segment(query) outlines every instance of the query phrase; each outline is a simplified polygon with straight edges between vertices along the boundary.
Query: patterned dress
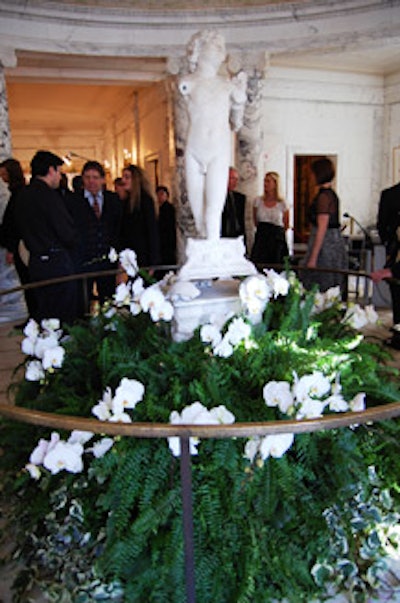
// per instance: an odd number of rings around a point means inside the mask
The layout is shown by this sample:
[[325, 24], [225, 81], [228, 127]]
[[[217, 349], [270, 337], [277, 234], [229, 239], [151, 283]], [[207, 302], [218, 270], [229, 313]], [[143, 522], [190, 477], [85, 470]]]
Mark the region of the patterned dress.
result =
[[[348, 269], [348, 254], [345, 242], [340, 230], [339, 215], [339, 200], [336, 194], [332, 189], [321, 187], [317, 195], [314, 199], [310, 207], [310, 212], [311, 232], [305, 257], [301, 264], [306, 265], [311, 254], [313, 247], [317, 231], [317, 220], [319, 214], [329, 214], [329, 220], [328, 227], [317, 260], [317, 267], [325, 268], [340, 269], [344, 270]], [[310, 271], [301, 271], [300, 277], [306, 289], [310, 289], [315, 284], [319, 285], [319, 290], [323, 292], [332, 287], [340, 286], [343, 292], [345, 291], [346, 281], [346, 275], [330, 272]]]

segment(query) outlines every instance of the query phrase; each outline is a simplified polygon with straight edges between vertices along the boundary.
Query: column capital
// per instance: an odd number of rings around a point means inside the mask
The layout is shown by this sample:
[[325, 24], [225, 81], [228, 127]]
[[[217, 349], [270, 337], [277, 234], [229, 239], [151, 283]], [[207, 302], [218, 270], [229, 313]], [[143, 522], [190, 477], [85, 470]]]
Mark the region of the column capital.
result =
[[17, 66], [17, 59], [16, 52], [15, 48], [8, 47], [0, 45], [0, 66], [9, 68], [8, 67], [12, 68]]
[[243, 69], [249, 76], [257, 75], [262, 79], [266, 77], [270, 63], [270, 54], [265, 51], [233, 51], [235, 52], [229, 53], [227, 61], [228, 68], [231, 72], [236, 73]]

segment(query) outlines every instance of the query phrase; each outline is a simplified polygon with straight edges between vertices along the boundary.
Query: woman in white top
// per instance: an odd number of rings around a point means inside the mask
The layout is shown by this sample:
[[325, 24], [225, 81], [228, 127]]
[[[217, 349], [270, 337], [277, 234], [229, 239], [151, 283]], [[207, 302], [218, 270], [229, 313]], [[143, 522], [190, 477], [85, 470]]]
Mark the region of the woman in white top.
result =
[[257, 264], [282, 264], [285, 256], [289, 255], [285, 234], [288, 227], [289, 213], [286, 204], [280, 195], [279, 188], [279, 175], [275, 172], [266, 172], [264, 179], [264, 195], [256, 198], [253, 207], [254, 222], [256, 227], [256, 232], [255, 239], [251, 255], [251, 260]]

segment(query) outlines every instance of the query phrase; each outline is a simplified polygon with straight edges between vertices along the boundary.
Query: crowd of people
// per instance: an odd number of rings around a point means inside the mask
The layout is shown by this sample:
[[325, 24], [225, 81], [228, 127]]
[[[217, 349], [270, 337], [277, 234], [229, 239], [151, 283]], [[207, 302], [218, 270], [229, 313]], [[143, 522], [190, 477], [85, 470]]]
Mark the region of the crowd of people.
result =
[[[0, 245], [4, 250], [7, 263], [15, 265], [21, 284], [27, 285], [40, 281], [42, 285], [24, 289], [28, 316], [39, 322], [45, 318], [57, 318], [64, 323], [71, 323], [89, 314], [94, 301], [101, 304], [115, 293], [116, 282], [115, 267], [109, 257], [110, 248], [120, 251], [128, 247], [136, 252], [139, 267], [174, 265], [176, 261], [176, 235], [175, 210], [169, 199], [168, 187], [158, 187], [157, 194], [159, 201], [157, 207], [146, 174], [138, 165], [126, 166], [113, 191], [107, 189], [105, 169], [98, 161], [86, 161], [80, 175], [74, 177], [71, 190], [63, 170], [63, 159], [49, 151], [38, 151], [31, 160], [31, 178], [27, 184], [20, 162], [12, 157], [0, 163], [0, 177], [8, 186], [10, 194], [0, 227]], [[101, 273], [93, 277], [87, 273]], [[71, 277], [56, 281], [60, 277]]]
[[[51, 316], [68, 323], [88, 315], [94, 299], [102, 303], [114, 294], [116, 284], [115, 265], [109, 260], [109, 249], [132, 249], [136, 252], [139, 267], [150, 267], [150, 274], [158, 279], [177, 263], [176, 211], [166, 186], [160, 185], [153, 191], [145, 171], [137, 165], [128, 165], [123, 168], [121, 176], [114, 180], [114, 191], [107, 190], [105, 169], [98, 161], [85, 162], [81, 174], [73, 178], [71, 190], [63, 170], [63, 159], [48, 151], [38, 151], [31, 160], [31, 178], [27, 185], [20, 162], [12, 157], [0, 163], [0, 177], [8, 187], [10, 195], [0, 226], [0, 245], [4, 250], [7, 263], [15, 266], [21, 285], [45, 280], [45, 286], [24, 289], [25, 300], [29, 316], [39, 320]], [[316, 284], [322, 292], [338, 284], [345, 293], [348, 256], [340, 222], [340, 202], [332, 186], [336, 171], [332, 161], [325, 157], [313, 162], [312, 169], [317, 193], [309, 206], [310, 234], [306, 253], [301, 262], [300, 277], [306, 289]], [[283, 265], [289, 254], [286, 237], [289, 226], [289, 210], [280, 190], [279, 173], [268, 171], [264, 177], [263, 194], [255, 198], [252, 204], [254, 241], [247, 254], [257, 266]], [[385, 268], [372, 274], [374, 282], [400, 277], [400, 245], [397, 233], [400, 213], [400, 203], [397, 199], [399, 186], [383, 191], [379, 208], [378, 223], [379, 233], [388, 253], [388, 261]], [[238, 171], [231, 166], [228, 174], [225, 202], [220, 221], [220, 236], [231, 238], [242, 237], [246, 245], [246, 196], [236, 190], [239, 179]], [[400, 285], [393, 280], [390, 285], [393, 301], [394, 325], [400, 325]], [[86, 276], [77, 279], [72, 277], [93, 272], [102, 273], [94, 278]], [[71, 277], [60, 282], [50, 282], [56, 277]]]

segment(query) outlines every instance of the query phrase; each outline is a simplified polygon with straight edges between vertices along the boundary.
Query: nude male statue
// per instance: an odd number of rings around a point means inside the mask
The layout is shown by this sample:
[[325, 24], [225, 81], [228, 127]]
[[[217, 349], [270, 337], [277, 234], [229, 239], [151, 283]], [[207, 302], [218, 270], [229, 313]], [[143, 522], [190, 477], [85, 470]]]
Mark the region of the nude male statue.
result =
[[187, 49], [191, 72], [179, 81], [179, 90], [186, 98], [189, 117], [189, 125], [185, 161], [186, 183], [189, 199], [198, 234], [209, 240], [220, 239], [221, 218], [226, 196], [226, 185], [231, 157], [231, 127], [235, 132], [242, 124], [246, 92], [247, 77], [244, 71], [230, 79], [217, 73], [226, 56], [225, 43], [220, 33], [213, 30], [205, 30], [194, 35], [189, 42]]

